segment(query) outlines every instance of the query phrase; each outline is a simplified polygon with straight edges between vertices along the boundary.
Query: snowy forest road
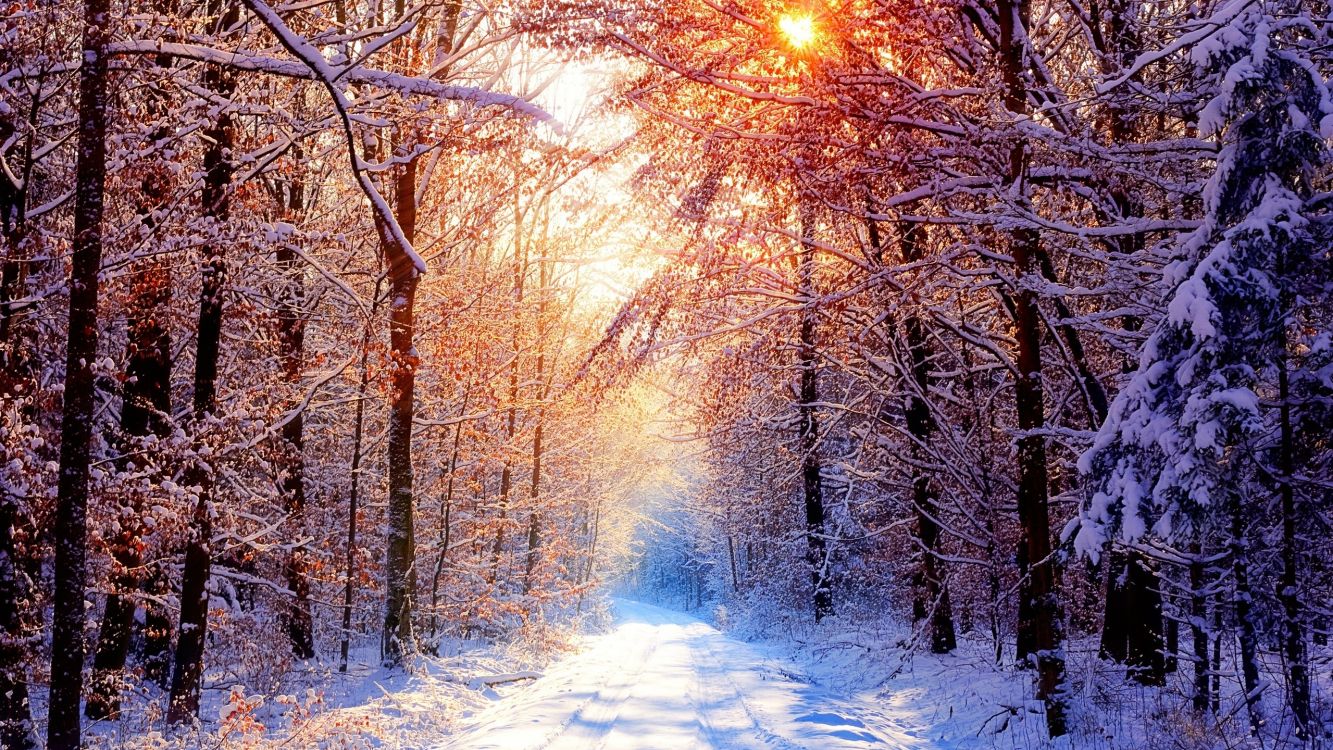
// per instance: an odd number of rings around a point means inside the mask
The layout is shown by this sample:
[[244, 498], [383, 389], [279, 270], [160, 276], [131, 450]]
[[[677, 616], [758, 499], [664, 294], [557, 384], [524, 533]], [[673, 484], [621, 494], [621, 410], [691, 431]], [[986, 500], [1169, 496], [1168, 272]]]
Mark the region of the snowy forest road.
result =
[[688, 615], [637, 602], [616, 601], [616, 625], [610, 633], [592, 638], [584, 652], [555, 664], [533, 685], [491, 706], [449, 746], [450, 750], [683, 750], [709, 748], [720, 750], [841, 750], [855, 748], [925, 748], [934, 746], [869, 706], [858, 706], [827, 694], [775, 660]]

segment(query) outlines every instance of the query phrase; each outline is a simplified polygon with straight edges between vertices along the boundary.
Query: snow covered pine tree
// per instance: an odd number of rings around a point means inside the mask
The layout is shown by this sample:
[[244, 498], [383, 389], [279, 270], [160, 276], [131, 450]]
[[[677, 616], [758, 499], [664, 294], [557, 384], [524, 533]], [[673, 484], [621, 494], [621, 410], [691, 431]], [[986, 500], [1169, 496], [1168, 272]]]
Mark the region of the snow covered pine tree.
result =
[[1293, 395], [1292, 379], [1318, 387], [1317, 368], [1328, 357], [1328, 333], [1317, 310], [1327, 309], [1329, 272], [1327, 198], [1314, 194], [1314, 173], [1328, 162], [1326, 139], [1333, 128], [1333, 108], [1326, 83], [1308, 56], [1318, 34], [1292, 3], [1261, 3], [1245, 9], [1192, 49], [1192, 58], [1213, 82], [1217, 92], [1200, 115], [1200, 129], [1215, 138], [1219, 148], [1216, 170], [1206, 189], [1204, 222], [1182, 245], [1180, 256], [1167, 267], [1164, 280], [1172, 289], [1165, 315], [1146, 345], [1136, 375], [1116, 399], [1094, 445], [1081, 459], [1080, 469], [1093, 477], [1091, 498], [1077, 520], [1076, 548], [1095, 560], [1114, 535], [1128, 545], [1150, 537], [1169, 545], [1187, 544], [1212, 530], [1222, 530], [1233, 568], [1234, 604], [1239, 627], [1244, 685], [1255, 730], [1264, 722], [1259, 706], [1258, 624], [1249, 583], [1247, 531], [1268, 522], [1263, 504], [1253, 497], [1257, 488], [1270, 487], [1278, 499], [1281, 553], [1279, 595], [1290, 707], [1299, 739], [1311, 732], [1310, 685], [1304, 642], [1306, 613], [1297, 595], [1305, 565], [1295, 536], [1302, 497], [1294, 413], [1303, 406]]

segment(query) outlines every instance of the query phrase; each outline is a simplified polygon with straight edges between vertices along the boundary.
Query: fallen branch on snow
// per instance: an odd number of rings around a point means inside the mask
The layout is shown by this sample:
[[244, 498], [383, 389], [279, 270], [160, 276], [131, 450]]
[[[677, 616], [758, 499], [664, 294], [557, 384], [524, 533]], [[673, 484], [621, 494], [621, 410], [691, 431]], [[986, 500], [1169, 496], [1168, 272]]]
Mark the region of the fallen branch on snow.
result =
[[534, 680], [543, 676], [542, 672], [528, 671], [512, 673], [473, 677], [467, 684], [470, 689], [477, 689], [526, 680]]

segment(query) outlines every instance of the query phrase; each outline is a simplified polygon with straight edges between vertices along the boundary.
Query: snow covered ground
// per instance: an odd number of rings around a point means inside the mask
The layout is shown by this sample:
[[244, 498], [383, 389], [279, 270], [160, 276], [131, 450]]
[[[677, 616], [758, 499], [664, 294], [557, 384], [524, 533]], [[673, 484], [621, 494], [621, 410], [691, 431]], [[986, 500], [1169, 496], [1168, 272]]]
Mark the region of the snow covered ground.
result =
[[[294, 670], [263, 693], [213, 685], [198, 733], [161, 732], [161, 696], [134, 705], [130, 719], [92, 727], [89, 747], [98, 750], [181, 750], [208, 746], [224, 750], [312, 748], [346, 750], [1024, 750], [1214, 750], [1218, 748], [1272, 748], [1282, 720], [1273, 707], [1274, 731], [1250, 742], [1237, 685], [1225, 693], [1222, 720], [1193, 716], [1182, 688], [1189, 676], [1177, 672], [1166, 688], [1143, 687], [1096, 658], [1094, 642], [1070, 644], [1070, 736], [1049, 741], [1029, 673], [995, 663], [992, 643], [964, 637], [954, 653], [938, 656], [904, 647], [912, 632], [886, 618], [871, 621], [831, 618], [819, 627], [776, 626], [761, 633], [739, 629], [750, 642], [729, 636], [691, 615], [636, 601], [615, 600], [611, 617], [599, 601], [580, 623], [568, 623], [559, 639], [526, 638], [507, 643], [448, 641], [440, 656], [421, 656], [408, 671], [377, 667], [374, 649], [367, 648], [346, 675], [324, 669]], [[596, 634], [577, 635], [576, 624], [592, 627]]]
[[548, 668], [543, 677], [466, 721], [448, 750], [584, 750], [789, 749], [838, 750], [857, 748], [936, 748], [912, 722], [901, 722], [869, 705], [837, 698], [800, 677], [791, 665], [723, 634], [708, 624], [684, 614], [641, 603], [620, 600], [615, 603], [616, 625], [610, 633], [589, 638], [585, 650]]

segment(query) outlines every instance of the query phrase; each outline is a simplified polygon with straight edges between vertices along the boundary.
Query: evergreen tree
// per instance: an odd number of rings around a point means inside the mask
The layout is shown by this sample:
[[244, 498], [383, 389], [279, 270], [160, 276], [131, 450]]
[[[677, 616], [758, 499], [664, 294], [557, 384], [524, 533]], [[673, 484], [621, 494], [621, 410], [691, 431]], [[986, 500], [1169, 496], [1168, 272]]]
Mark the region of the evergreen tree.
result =
[[1201, 130], [1214, 136], [1219, 148], [1216, 171], [1206, 188], [1204, 224], [1183, 243], [1181, 256], [1169, 266], [1164, 280], [1173, 287], [1165, 315], [1144, 349], [1137, 373], [1119, 396], [1080, 468], [1092, 477], [1093, 491], [1079, 521], [1076, 547], [1095, 559], [1114, 534], [1130, 545], [1147, 534], [1169, 542], [1200, 537], [1206, 528], [1229, 529], [1246, 693], [1253, 699], [1258, 683], [1256, 623], [1249, 590], [1246, 533], [1260, 511], [1252, 499], [1255, 478], [1265, 479], [1282, 496], [1284, 647], [1289, 662], [1292, 704], [1299, 734], [1309, 731], [1309, 678], [1305, 670], [1300, 605], [1295, 600], [1302, 564], [1296, 550], [1292, 412], [1291, 369], [1301, 367], [1296, 353], [1310, 349], [1295, 339], [1298, 328], [1307, 337], [1328, 276], [1324, 221], [1313, 198], [1316, 171], [1328, 161], [1322, 124], [1330, 110], [1328, 89], [1309, 56], [1310, 23], [1279, 2], [1251, 7], [1228, 28], [1192, 50], [1194, 60], [1216, 84], [1216, 93], [1200, 115]]

